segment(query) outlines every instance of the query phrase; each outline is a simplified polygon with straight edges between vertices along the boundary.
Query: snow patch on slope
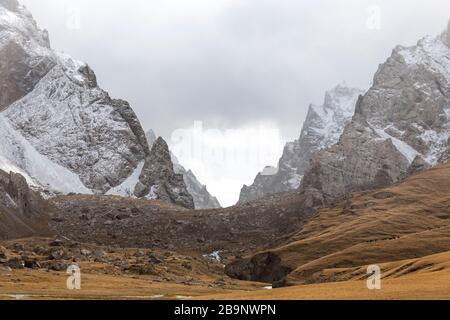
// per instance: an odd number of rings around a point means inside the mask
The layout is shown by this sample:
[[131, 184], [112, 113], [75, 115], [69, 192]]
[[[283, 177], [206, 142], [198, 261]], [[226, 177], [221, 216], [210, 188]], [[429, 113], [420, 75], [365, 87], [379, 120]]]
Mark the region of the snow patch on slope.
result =
[[399, 139], [392, 136], [385, 132], [386, 129], [382, 129], [374, 128], [375, 131], [382, 140], [386, 140], [391, 139], [391, 140], [393, 144], [397, 149], [409, 162], [411, 164], [414, 160], [420, 153], [403, 141]]
[[303, 137], [310, 136], [312, 140], [315, 140], [315, 144], [314, 148], [317, 150], [324, 149], [338, 141], [346, 124], [350, 121], [354, 113], [356, 102], [359, 96], [364, 91], [357, 89], [348, 88], [344, 83], [326, 93], [324, 105], [320, 106], [311, 106], [309, 118], [305, 121]]
[[450, 55], [450, 49], [443, 41], [441, 37], [434, 37], [428, 36], [418, 42], [418, 45], [410, 48], [403, 48], [399, 52], [404, 58], [406, 63], [410, 65], [415, 65], [422, 66], [437, 73], [444, 75], [449, 84], [450, 82], [450, 59], [448, 58]]
[[77, 175], [65, 168], [53, 162], [38, 152], [21, 134], [14, 130], [8, 121], [1, 113], [0, 115], [0, 136], [4, 139], [0, 145], [0, 169], [7, 172], [11, 171], [22, 174], [32, 186], [38, 186], [55, 191], [67, 193], [74, 192], [88, 194], [93, 193], [84, 186]]
[[139, 181], [139, 178], [142, 172], [145, 162], [146, 161], [141, 161], [131, 175], [120, 185], [116, 187], [109, 190], [106, 194], [109, 195], [114, 195], [128, 197], [133, 197], [135, 187]]
[[430, 147], [430, 152], [425, 156], [425, 160], [429, 163], [434, 166], [438, 164], [439, 159], [443, 153], [448, 147], [448, 141], [450, 137], [450, 127], [448, 130], [439, 133], [434, 130], [427, 130], [419, 136], [420, 138], [427, 143]]

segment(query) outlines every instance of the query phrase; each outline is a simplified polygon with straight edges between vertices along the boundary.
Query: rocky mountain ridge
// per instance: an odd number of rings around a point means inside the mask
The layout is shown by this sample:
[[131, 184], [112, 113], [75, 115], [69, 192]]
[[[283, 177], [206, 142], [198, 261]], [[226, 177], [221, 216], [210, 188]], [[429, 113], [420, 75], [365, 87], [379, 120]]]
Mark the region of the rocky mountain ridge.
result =
[[336, 143], [343, 131], [346, 125], [350, 122], [353, 115], [356, 103], [359, 96], [364, 93], [362, 90], [348, 87], [347, 85], [341, 84], [326, 92], [323, 105], [319, 106], [315, 105], [311, 105], [304, 123], [300, 138], [293, 142], [288, 143], [285, 148], [277, 169], [266, 168], [263, 172], [259, 173], [251, 186], [244, 186], [241, 191], [239, 203], [243, 203], [255, 200], [270, 194], [290, 191], [298, 189], [303, 178], [304, 173], [308, 166], [310, 161], [318, 151], [322, 150]]
[[351, 122], [345, 129], [337, 144], [321, 152], [313, 159], [311, 167], [306, 173], [300, 191], [307, 194], [311, 203], [321, 205], [328, 204], [353, 192], [382, 187], [399, 181], [419, 170], [447, 162], [449, 158], [450, 116], [450, 45], [448, 41], [450, 26], [448, 30], [438, 37], [425, 37], [412, 47], [397, 46], [386, 62], [381, 65], [375, 75], [373, 85], [366, 94], [358, 100], [354, 117]]
[[[145, 133], [135, 113], [126, 101], [111, 98], [108, 93], [98, 87], [95, 74], [87, 64], [76, 60], [69, 56], [52, 50], [47, 32], [39, 29], [31, 14], [15, 0], [0, 0], [0, 7], [0, 85], [2, 89], [0, 96], [0, 131], [9, 138], [0, 147], [0, 169], [22, 173], [31, 185], [54, 192], [68, 192], [104, 194], [110, 192], [133, 180], [134, 175], [140, 175], [139, 170], [154, 165], [147, 162], [156, 158], [151, 156]], [[134, 188], [132, 196], [146, 196], [141, 191], [151, 188], [152, 181], [143, 180], [148, 175], [141, 175], [140, 183], [146, 187]], [[172, 189], [182, 197], [189, 194], [182, 179]]]

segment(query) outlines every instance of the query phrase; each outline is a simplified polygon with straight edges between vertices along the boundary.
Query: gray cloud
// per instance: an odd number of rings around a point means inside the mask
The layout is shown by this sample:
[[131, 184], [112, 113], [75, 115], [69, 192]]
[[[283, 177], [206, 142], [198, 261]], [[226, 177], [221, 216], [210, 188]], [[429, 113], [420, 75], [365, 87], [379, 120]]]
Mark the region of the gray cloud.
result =
[[[287, 140], [298, 135], [309, 102], [320, 103], [325, 90], [344, 80], [350, 85], [368, 87], [379, 63], [383, 62], [395, 44], [412, 44], [424, 34], [436, 34], [443, 30], [449, 16], [450, 2], [443, 0], [398, 0], [394, 1], [338, 0], [299, 1], [279, 0], [165, 1], [65, 0], [21, 0], [31, 9], [41, 26], [49, 29], [54, 47], [90, 63], [96, 71], [100, 84], [114, 96], [130, 100], [145, 126], [167, 136], [176, 128], [192, 124], [195, 119], [221, 126], [233, 126], [257, 120], [272, 120], [280, 126]], [[374, 4], [381, 8], [381, 31], [366, 29], [367, 8]], [[81, 28], [74, 31], [66, 27], [72, 8], [79, 8]]]

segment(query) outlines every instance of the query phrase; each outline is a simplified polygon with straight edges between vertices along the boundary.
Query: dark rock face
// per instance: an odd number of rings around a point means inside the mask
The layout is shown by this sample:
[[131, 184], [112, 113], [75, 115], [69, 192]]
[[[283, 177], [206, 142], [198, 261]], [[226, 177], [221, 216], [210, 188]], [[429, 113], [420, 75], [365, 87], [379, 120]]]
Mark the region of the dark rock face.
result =
[[[50, 47], [47, 32], [38, 29], [33, 21], [25, 17], [25, 13], [21, 10], [18, 2], [14, 0], [2, 0], [0, 3], [0, 11], [10, 11], [23, 18], [25, 22], [17, 26], [10, 25], [7, 20], [0, 19], [0, 55], [1, 59], [0, 66], [0, 111], [4, 110], [8, 105], [24, 96], [31, 91], [40, 79], [53, 67], [54, 63], [49, 57], [43, 56], [39, 56], [27, 47], [32, 43], [36, 43], [46, 48]], [[28, 34], [27, 29], [35, 29]]]
[[95, 195], [77, 195], [59, 196], [51, 199], [57, 208], [56, 213], [50, 221], [51, 229], [57, 234], [82, 243], [96, 243], [104, 245], [117, 245], [124, 248], [156, 248], [167, 249], [181, 253], [191, 250], [199, 251], [207, 255], [219, 251], [224, 264], [228, 262], [227, 257], [234, 256], [245, 256], [250, 253], [259, 252], [268, 244], [279, 245], [280, 237], [293, 233], [311, 216], [301, 209], [302, 201], [297, 194], [281, 194], [269, 200], [264, 199], [254, 203], [224, 209], [204, 210], [187, 210], [175, 205], [167, 204], [160, 201], [150, 201], [143, 199], [125, 198]]
[[150, 151], [149, 145], [147, 141], [147, 137], [136, 114], [129, 104], [129, 103], [123, 100], [113, 100], [112, 103], [126, 122], [136, 138], [141, 149], [145, 155], [149, 155]]
[[278, 282], [284, 279], [292, 270], [282, 265], [280, 257], [273, 253], [262, 253], [249, 258], [251, 259], [238, 260], [226, 266], [225, 273], [232, 278], [248, 281], [256, 281], [270, 283]]
[[52, 206], [43, 199], [36, 193], [30, 189], [24, 177], [18, 174], [13, 173], [7, 174], [0, 170], [0, 239], [4, 239], [17, 238], [38, 235], [50, 235], [47, 224], [48, 218], [47, 214], [51, 213]]
[[31, 191], [24, 177], [19, 174], [13, 173], [11, 172], [9, 176], [9, 182], [5, 191], [6, 191], [11, 198], [15, 203], [20, 213], [28, 217], [31, 217], [34, 211], [39, 207], [39, 203], [40, 199], [35, 193]]
[[170, 152], [167, 144], [162, 138], [158, 138], [153, 145], [149, 155], [146, 159], [138, 184], [136, 186], [134, 193], [136, 197], [141, 198], [146, 196], [152, 199], [158, 199], [182, 206], [190, 209], [194, 209], [194, 202], [192, 197], [187, 190], [182, 174], [175, 174]]
[[2, 89], [0, 92], [0, 111], [4, 110], [8, 105], [21, 98], [31, 91], [40, 79], [50, 70], [54, 63], [49, 59], [43, 59], [34, 66], [31, 58], [23, 48], [14, 42], [10, 42], [5, 46], [0, 48], [0, 55], [2, 58], [2, 62], [0, 65], [0, 86]]

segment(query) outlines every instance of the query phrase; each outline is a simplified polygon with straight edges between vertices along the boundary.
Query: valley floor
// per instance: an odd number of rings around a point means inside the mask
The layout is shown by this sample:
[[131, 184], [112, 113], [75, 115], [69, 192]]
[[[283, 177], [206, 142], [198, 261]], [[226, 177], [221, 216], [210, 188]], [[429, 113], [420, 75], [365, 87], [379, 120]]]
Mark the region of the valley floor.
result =
[[348, 281], [346, 282], [296, 286], [268, 291], [258, 291], [252, 292], [202, 296], [201, 299], [232, 300], [450, 300], [450, 271], [433, 274], [410, 276], [399, 279], [391, 279], [384, 281], [381, 290], [368, 290], [365, 281]]
[[[366, 280], [354, 279], [347, 281], [330, 283], [295, 286], [272, 290], [264, 284], [259, 283], [236, 281], [226, 278], [220, 286], [211, 285], [212, 278], [207, 276], [200, 277], [195, 284], [189, 285], [167, 281], [162, 281], [153, 277], [133, 275], [110, 275], [98, 273], [98, 265], [80, 265], [92, 271], [82, 275], [82, 290], [67, 290], [66, 285], [67, 275], [62, 272], [22, 269], [23, 270], [0, 271], [0, 300], [23, 299], [83, 299], [146, 300], [183, 299], [216, 300], [407, 300], [450, 299], [450, 252], [422, 258], [389, 263], [380, 265], [386, 278], [382, 280], [382, 288], [378, 290], [367, 290]], [[411, 272], [401, 276], [392, 272], [394, 270], [405, 270], [412, 265], [416, 266]], [[329, 270], [330, 273], [339, 272], [348, 274], [352, 270]]]
[[16, 271], [10, 274], [0, 273], [0, 300], [29, 299], [60, 299], [139, 300], [188, 299], [213, 300], [383, 300], [450, 299], [450, 270], [434, 273], [409, 276], [398, 279], [389, 279], [383, 282], [381, 290], [368, 290], [365, 281], [352, 281], [333, 283], [297, 286], [272, 290], [264, 289], [263, 284], [249, 283], [241, 283], [229, 289], [210, 288], [206, 285], [199, 285], [189, 286], [170, 283], [155, 283], [141, 279], [121, 276], [99, 275], [83, 275], [82, 289], [71, 291], [65, 288], [66, 274], [62, 273], [50, 273], [39, 271]]
[[81, 290], [70, 290], [66, 288], [67, 275], [62, 272], [52, 272], [29, 270], [15, 270], [11, 272], [0, 272], [0, 300], [12, 300], [16, 299], [33, 300], [56, 300], [60, 299], [91, 300], [152, 300], [175, 299], [187, 299], [209, 295], [228, 293], [236, 293], [240, 291], [252, 291], [258, 289], [259, 284], [253, 283], [241, 283], [230, 285], [228, 289], [210, 287], [206, 278], [203, 283], [188, 285], [166, 282], [159, 282], [143, 277], [119, 275], [83, 274]]
[[[330, 208], [323, 208], [309, 218], [301, 213], [301, 197], [294, 195], [285, 196], [283, 203], [271, 201], [223, 210], [193, 212], [164, 207], [159, 203], [112, 197], [86, 196], [73, 195], [58, 198], [54, 201], [59, 209], [51, 218], [51, 224], [56, 236], [49, 238], [31, 238], [0, 241], [0, 299], [215, 299], [219, 300], [264, 299], [290, 299], [294, 300], [339, 299], [361, 300], [372, 299], [450, 299], [450, 165], [444, 165], [415, 175], [395, 185], [378, 190], [357, 193]], [[382, 278], [382, 290], [367, 290], [367, 265], [380, 266]], [[77, 264], [81, 269], [81, 290], [68, 290], [66, 286], [68, 265]], [[295, 221], [295, 217], [305, 217], [304, 223], [280, 229], [278, 222]], [[286, 287], [279, 289], [271, 289], [269, 282]], [[255, 282], [240, 281], [235, 279], [247, 279]]]

